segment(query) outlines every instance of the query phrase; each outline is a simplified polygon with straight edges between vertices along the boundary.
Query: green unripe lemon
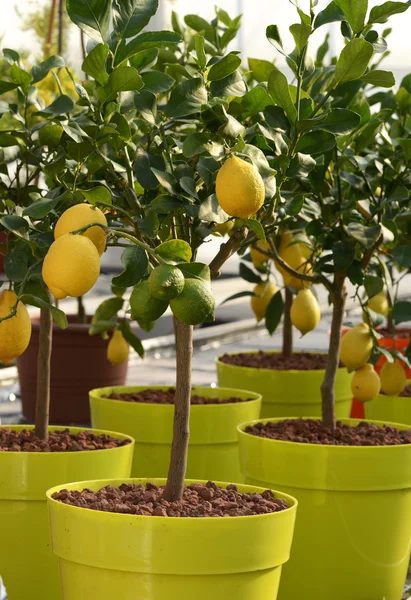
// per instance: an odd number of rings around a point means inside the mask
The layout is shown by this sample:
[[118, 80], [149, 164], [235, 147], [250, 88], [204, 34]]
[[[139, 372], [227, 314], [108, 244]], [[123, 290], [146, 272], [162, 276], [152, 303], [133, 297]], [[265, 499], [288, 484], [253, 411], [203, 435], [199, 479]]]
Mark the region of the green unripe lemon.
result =
[[184, 288], [181, 294], [176, 298], [170, 301], [170, 307], [175, 317], [184, 324], [191, 325], [197, 325], [206, 322], [210, 322], [215, 320], [215, 300], [209, 283], [200, 279], [188, 278], [185, 282]]
[[157, 320], [165, 311], [168, 306], [168, 301], [160, 300], [152, 296], [150, 292], [147, 279], [138, 283], [131, 294], [130, 298], [131, 318], [139, 322], [145, 323]]
[[148, 279], [148, 284], [149, 290], [153, 297], [160, 300], [164, 300], [168, 301], [178, 296], [183, 290], [185, 282], [183, 274], [179, 268], [171, 265], [162, 264], [153, 269]]

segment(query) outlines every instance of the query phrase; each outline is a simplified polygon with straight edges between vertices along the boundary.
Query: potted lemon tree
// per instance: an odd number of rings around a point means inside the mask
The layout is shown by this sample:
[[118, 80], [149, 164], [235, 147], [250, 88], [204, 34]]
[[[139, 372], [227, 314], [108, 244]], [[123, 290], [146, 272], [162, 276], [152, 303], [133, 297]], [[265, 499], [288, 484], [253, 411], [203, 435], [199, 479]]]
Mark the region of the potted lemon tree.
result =
[[[307, 598], [400, 597], [407, 572], [411, 492], [409, 475], [399, 468], [410, 455], [410, 435], [405, 426], [391, 429], [379, 424], [335, 420], [335, 381], [340, 360], [353, 373], [352, 392], [365, 401], [378, 395], [380, 380], [369, 361], [373, 348], [381, 352], [370, 323], [359, 324], [341, 337], [346, 297], [346, 282], [350, 280], [363, 304], [383, 288], [383, 273], [374, 274], [380, 248], [394, 240], [396, 222], [409, 211], [408, 197], [394, 205], [375, 192], [377, 185], [374, 140], [381, 145], [388, 111], [396, 123], [389, 147], [390, 156], [401, 165], [400, 171], [387, 173], [393, 193], [406, 175], [408, 133], [402, 128], [397, 105], [386, 106], [385, 101], [392, 95], [383, 93], [370, 101], [367, 86], [377, 85], [390, 87], [395, 84], [392, 74], [379, 69], [378, 54], [386, 44], [376, 31], [375, 24], [386, 22], [391, 14], [404, 12], [410, 7], [407, 3], [383, 4], [368, 11], [367, 2], [348, 3], [338, 0], [317, 13], [312, 6], [309, 15], [299, 9], [299, 22], [290, 27], [296, 46], [292, 53], [284, 49], [276, 25], [267, 29], [267, 36], [287, 57], [295, 72], [297, 86], [289, 85], [284, 74], [277, 70], [270, 75], [268, 86], [284, 124], [276, 148], [280, 148], [277, 207], [285, 207], [276, 224], [285, 221], [288, 207], [288, 226], [300, 224], [294, 212], [306, 222], [304, 230], [315, 248], [311, 274], [294, 269], [282, 258], [274, 243], [266, 253], [288, 274], [304, 282], [323, 284], [329, 293], [332, 309], [331, 332], [327, 363], [321, 389], [322, 419], [279, 419], [245, 424], [240, 427], [240, 449], [243, 469], [247, 483], [273, 485], [295, 494], [299, 500], [299, 513], [291, 561], [284, 567], [279, 597], [290, 600], [302, 595]], [[318, 70], [309, 58], [309, 41], [312, 33], [329, 21], [341, 21], [345, 45], [338, 57], [327, 68]], [[363, 198], [371, 198], [369, 213], [361, 209]], [[393, 529], [404, 532], [391, 547]], [[341, 126], [347, 128], [339, 140], [334, 136]], [[381, 511], [390, 514], [390, 519], [381, 524]], [[344, 564], [344, 576], [341, 580], [341, 564]]]

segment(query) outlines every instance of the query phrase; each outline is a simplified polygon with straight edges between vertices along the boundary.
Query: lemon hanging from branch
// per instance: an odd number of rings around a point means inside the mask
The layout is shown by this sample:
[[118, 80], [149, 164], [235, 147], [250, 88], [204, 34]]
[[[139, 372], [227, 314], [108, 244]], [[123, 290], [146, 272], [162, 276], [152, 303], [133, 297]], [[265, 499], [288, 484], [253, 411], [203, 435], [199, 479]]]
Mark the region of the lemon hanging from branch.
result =
[[298, 329], [303, 336], [317, 327], [320, 321], [321, 315], [320, 309], [316, 298], [309, 288], [299, 291], [292, 304], [290, 314], [292, 324]]
[[257, 284], [253, 290], [254, 294], [251, 298], [251, 307], [253, 311], [258, 322], [262, 320], [265, 316], [268, 306], [272, 298], [277, 292], [278, 290], [275, 284], [271, 282]]
[[[56, 240], [63, 235], [75, 231], [93, 223], [99, 223], [107, 228], [107, 221], [105, 216], [101, 210], [86, 203], [82, 203], [71, 207], [64, 212], [58, 220], [54, 230], [54, 236]], [[101, 257], [106, 247], [106, 233], [102, 227], [94, 226], [84, 231], [83, 235], [91, 240], [96, 247]]]
[[391, 363], [387, 362], [384, 364], [380, 372], [381, 386], [382, 391], [387, 395], [392, 396], [396, 396], [402, 393], [407, 383], [405, 371], [402, 364], [399, 360], [396, 360]]
[[[0, 360], [7, 365], [15, 358], [21, 355], [26, 349], [30, 341], [32, 325], [26, 306], [20, 301], [17, 306], [17, 310], [16, 315], [4, 321], [0, 322]], [[0, 318], [8, 316], [17, 302], [17, 297], [14, 291], [8, 290], [4, 290], [0, 296]]]
[[358, 369], [354, 374], [351, 383], [351, 389], [353, 394], [356, 399], [362, 402], [367, 402], [371, 401], [379, 394], [381, 386], [380, 376], [376, 373], [372, 364], [367, 363]]
[[364, 366], [370, 358], [373, 346], [373, 342], [369, 326], [364, 323], [360, 323], [344, 334], [341, 340], [340, 351], [340, 359], [349, 371], [357, 370]]
[[129, 346], [126, 340], [125, 340], [121, 331], [117, 329], [113, 333], [108, 345], [107, 350], [107, 357], [110, 362], [113, 366], [120, 365], [128, 360], [129, 352]]
[[256, 167], [247, 162], [234, 156], [227, 160], [219, 170], [216, 179], [216, 193], [218, 201], [221, 207], [228, 215], [245, 219], [249, 219], [253, 215], [260, 209], [263, 204], [265, 196], [265, 190], [263, 181]]

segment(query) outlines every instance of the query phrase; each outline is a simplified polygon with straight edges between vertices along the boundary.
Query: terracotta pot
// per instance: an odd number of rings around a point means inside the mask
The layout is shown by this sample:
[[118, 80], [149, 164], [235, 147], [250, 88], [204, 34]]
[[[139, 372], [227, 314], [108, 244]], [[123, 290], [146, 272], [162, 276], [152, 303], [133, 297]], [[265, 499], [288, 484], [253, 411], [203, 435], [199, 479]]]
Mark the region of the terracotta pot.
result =
[[[127, 362], [117, 366], [112, 366], [106, 356], [108, 340], [103, 340], [99, 335], [91, 337], [88, 333], [89, 324], [80, 324], [71, 322], [67, 329], [63, 330], [57, 327], [53, 328], [53, 337], [51, 367], [51, 387], [50, 420], [51, 424], [87, 424], [91, 421], [88, 395], [90, 390], [98, 387], [124, 385], [127, 372]], [[17, 360], [23, 409], [23, 417], [33, 423], [35, 416], [36, 387], [37, 379], [37, 360], [39, 336], [39, 322], [33, 322], [33, 326], [31, 340], [28, 348]]]

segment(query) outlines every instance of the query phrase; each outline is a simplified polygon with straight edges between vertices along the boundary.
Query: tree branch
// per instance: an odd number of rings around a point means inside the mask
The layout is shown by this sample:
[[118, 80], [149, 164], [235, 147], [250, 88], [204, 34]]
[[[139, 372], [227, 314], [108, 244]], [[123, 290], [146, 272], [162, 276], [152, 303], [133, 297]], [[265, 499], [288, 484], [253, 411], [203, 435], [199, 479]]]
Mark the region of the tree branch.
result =
[[220, 276], [222, 265], [234, 254], [235, 254], [247, 237], [248, 233], [248, 229], [244, 227], [235, 232], [227, 242], [221, 245], [219, 251], [209, 265], [211, 277], [212, 280], [216, 279]]
[[383, 234], [381, 233], [379, 237], [373, 245], [369, 248], [365, 252], [361, 262], [362, 268], [365, 270], [368, 266], [371, 259], [374, 253], [382, 242], [383, 240]]

